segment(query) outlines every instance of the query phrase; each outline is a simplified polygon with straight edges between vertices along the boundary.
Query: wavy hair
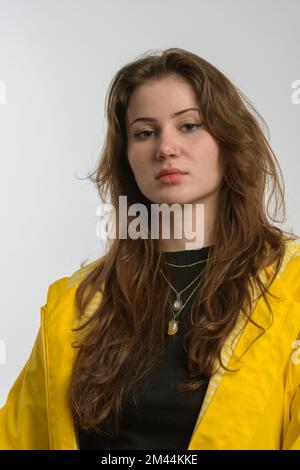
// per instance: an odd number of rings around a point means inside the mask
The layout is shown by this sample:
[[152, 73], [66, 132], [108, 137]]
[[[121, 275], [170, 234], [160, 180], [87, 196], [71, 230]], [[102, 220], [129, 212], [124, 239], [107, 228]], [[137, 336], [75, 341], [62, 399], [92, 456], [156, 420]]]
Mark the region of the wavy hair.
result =
[[[112, 79], [105, 101], [108, 128], [97, 167], [88, 177], [96, 186], [101, 200], [107, 202], [108, 195], [118, 217], [119, 196], [126, 195], [129, 204], [142, 203], [149, 209], [149, 201], [138, 188], [127, 157], [126, 112], [131, 95], [135, 88], [150, 81], [172, 77], [181, 77], [190, 83], [197, 95], [202, 116], [202, 123], [219, 144], [220, 154], [225, 164], [214, 228], [215, 242], [211, 250], [192, 305], [192, 325], [184, 339], [189, 379], [186, 383], [178, 384], [178, 390], [187, 393], [200, 387], [204, 381], [216, 372], [216, 364], [233, 373], [223, 364], [221, 353], [224, 342], [235, 326], [240, 312], [245, 315], [246, 323], [252, 322], [261, 330], [256, 340], [265, 332], [265, 328], [255, 323], [251, 316], [252, 297], [250, 279], [254, 280], [259, 292], [259, 297], [264, 296], [271, 314], [271, 325], [274, 317], [267, 298], [268, 288], [260, 279], [259, 272], [275, 262], [275, 269], [269, 287], [278, 273], [283, 259], [286, 241], [297, 239], [296, 235], [284, 231], [272, 223], [285, 221], [284, 184], [280, 168], [259, 120], [268, 128], [264, 120], [245, 96], [220, 70], [196, 54], [177, 48], [170, 48], [163, 51], [149, 51], [121, 68]], [[153, 367], [164, 347], [165, 335], [165, 314], [170, 291], [160, 273], [159, 266], [170, 276], [165, 264], [165, 253], [160, 251], [157, 239], [120, 239], [116, 236], [109, 244], [106, 254], [99, 259], [77, 288], [75, 297], [76, 313], [79, 319], [83, 318], [85, 308], [97, 293], [101, 292], [102, 302], [86, 322], [74, 330], [84, 335], [73, 347], [79, 348], [72, 371], [69, 393], [69, 399], [74, 423], [86, 430], [92, 429], [98, 433], [118, 433], [120, 417], [126, 394], [135, 393], [137, 386]], [[273, 196], [275, 201], [273, 213], [269, 215], [269, 204]], [[271, 189], [267, 205], [265, 199], [267, 189]], [[277, 219], [281, 209], [282, 218]], [[200, 304], [203, 314], [199, 316]]]

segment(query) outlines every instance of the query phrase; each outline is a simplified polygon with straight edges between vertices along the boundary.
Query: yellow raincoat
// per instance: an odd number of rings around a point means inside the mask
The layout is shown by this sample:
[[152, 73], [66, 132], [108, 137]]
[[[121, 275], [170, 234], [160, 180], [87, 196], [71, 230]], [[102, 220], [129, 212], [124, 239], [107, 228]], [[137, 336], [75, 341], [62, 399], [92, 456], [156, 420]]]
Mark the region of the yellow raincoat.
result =
[[[239, 449], [300, 450], [300, 248], [296, 240], [288, 243], [281, 270], [271, 287], [271, 292], [281, 297], [281, 301], [268, 297], [274, 314], [274, 324], [249, 348], [239, 362], [234, 361], [232, 350], [238, 359], [261, 331], [250, 322], [244, 328], [242, 316], [224, 346], [222, 354], [225, 363], [240, 371], [232, 373], [219, 369], [211, 379], [187, 450], [204, 449], [208, 450]], [[0, 449], [11, 449], [78, 450], [78, 443], [67, 398], [67, 393], [73, 361], [78, 350], [71, 347], [75, 333], [70, 330], [76, 325], [74, 311], [74, 297], [77, 285], [93, 266], [94, 262], [77, 271], [71, 276], [60, 279], [49, 286], [46, 304], [41, 307], [41, 323], [31, 354], [8, 394], [6, 403], [0, 410]], [[270, 323], [270, 314], [262, 297], [256, 304], [253, 316], [255, 321], [266, 328]], [[86, 315], [90, 315], [101, 300], [100, 291], [87, 308]], [[262, 282], [267, 282], [275, 266], [271, 266], [261, 273]]]

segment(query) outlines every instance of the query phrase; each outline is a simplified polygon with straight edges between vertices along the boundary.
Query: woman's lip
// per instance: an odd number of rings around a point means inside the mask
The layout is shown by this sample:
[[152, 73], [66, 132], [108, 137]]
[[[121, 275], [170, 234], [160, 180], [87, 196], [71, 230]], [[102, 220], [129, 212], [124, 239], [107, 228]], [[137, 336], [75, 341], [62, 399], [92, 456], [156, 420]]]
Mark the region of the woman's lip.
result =
[[159, 173], [156, 178], [158, 179], [162, 176], [171, 174], [175, 174], [182, 173], [180, 174], [185, 174], [187, 173], [179, 169], [175, 168], [171, 168], [168, 170], [161, 170], [163, 171], [162, 174]]
[[176, 173], [172, 173], [164, 174], [159, 177], [159, 181], [162, 183], [168, 183], [166, 184], [178, 182], [186, 175], [184, 173], [178, 172]]

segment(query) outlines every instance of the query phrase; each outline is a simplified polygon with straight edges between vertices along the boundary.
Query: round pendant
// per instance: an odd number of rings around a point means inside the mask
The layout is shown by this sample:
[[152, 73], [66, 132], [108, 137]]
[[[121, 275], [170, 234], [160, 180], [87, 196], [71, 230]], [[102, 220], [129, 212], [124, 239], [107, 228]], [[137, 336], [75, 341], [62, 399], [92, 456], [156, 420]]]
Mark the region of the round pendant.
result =
[[173, 310], [178, 311], [182, 308], [182, 304], [183, 305], [181, 300], [178, 297], [173, 303]]

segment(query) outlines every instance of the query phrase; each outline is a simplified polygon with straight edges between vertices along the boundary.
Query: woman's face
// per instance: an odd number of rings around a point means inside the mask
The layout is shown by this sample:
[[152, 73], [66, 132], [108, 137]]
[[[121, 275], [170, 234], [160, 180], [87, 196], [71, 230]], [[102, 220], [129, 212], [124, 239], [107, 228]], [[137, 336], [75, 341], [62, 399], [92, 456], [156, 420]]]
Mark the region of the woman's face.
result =
[[[201, 126], [201, 119], [196, 95], [191, 85], [180, 77], [170, 77], [149, 82], [135, 89], [130, 99], [126, 119], [128, 142], [127, 150], [129, 163], [134, 174], [137, 185], [142, 193], [151, 201], [159, 204], [188, 203], [198, 202], [210, 205], [215, 204], [223, 174], [223, 166], [219, 154], [219, 148], [217, 143], [210, 133]], [[167, 178], [163, 180], [156, 178], [161, 169], [175, 167], [185, 173], [175, 182]], [[189, 108], [196, 108], [196, 110], [190, 110], [172, 117], [176, 113]], [[135, 121], [140, 118], [148, 118], [141, 120]]]

